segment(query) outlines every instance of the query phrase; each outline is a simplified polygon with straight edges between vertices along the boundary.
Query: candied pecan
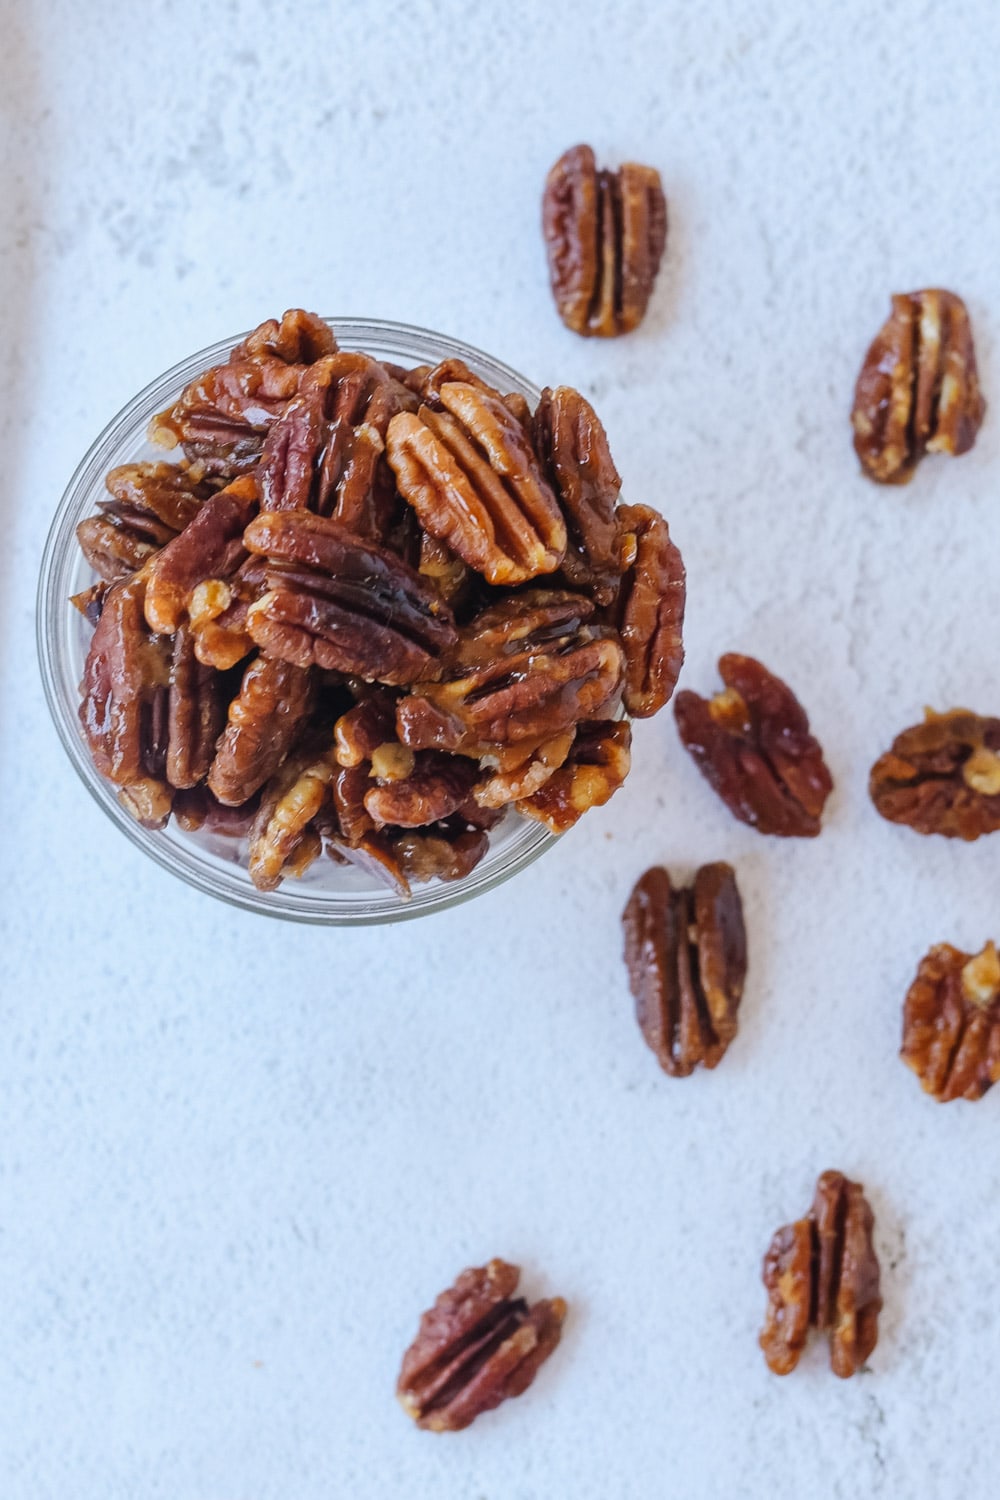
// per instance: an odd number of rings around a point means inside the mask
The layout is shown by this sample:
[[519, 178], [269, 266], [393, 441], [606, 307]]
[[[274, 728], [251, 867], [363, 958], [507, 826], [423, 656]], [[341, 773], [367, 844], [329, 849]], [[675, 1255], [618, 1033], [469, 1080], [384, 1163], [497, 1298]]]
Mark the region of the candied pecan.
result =
[[371, 691], [338, 718], [334, 728], [335, 756], [340, 766], [355, 767], [370, 761], [380, 747], [395, 740], [395, 700], [390, 694], [376, 690]]
[[399, 413], [388, 423], [387, 455], [402, 495], [415, 510], [424, 530], [441, 540], [491, 584], [516, 584], [558, 569], [566, 550], [566, 529], [556, 499], [541, 472], [526, 430], [499, 398], [466, 382], [445, 382], [440, 389], [441, 412], [423, 405], [418, 414]]
[[610, 453], [604, 428], [589, 402], [573, 388], [544, 389], [534, 417], [534, 441], [545, 474], [559, 500], [567, 524], [568, 544], [561, 571], [572, 587], [587, 589], [601, 605], [610, 604], [616, 597], [621, 570], [621, 550], [615, 516], [621, 482]]
[[178, 792], [174, 798], [173, 813], [175, 822], [186, 832], [202, 832], [227, 838], [240, 839], [248, 835], [259, 807], [259, 797], [255, 796], [237, 808], [222, 805], [203, 784]]
[[539, 788], [521, 797], [516, 804], [518, 811], [546, 825], [553, 833], [560, 834], [572, 827], [586, 811], [595, 806], [603, 806], [622, 785], [630, 769], [631, 727], [627, 722], [600, 720], [578, 724], [572, 745], [562, 766], [547, 777]]
[[957, 1099], [979, 1100], [1000, 1077], [1000, 960], [995, 943], [989, 941], [978, 955], [971, 955], [946, 944], [934, 946], [922, 961], [904, 1002], [902, 1060], [917, 1074], [925, 1091], [944, 1103]]
[[167, 780], [177, 789], [191, 788], [207, 776], [215, 754], [216, 742], [226, 722], [226, 706], [220, 675], [197, 660], [191, 631], [183, 625], [174, 637], [169, 683], [168, 714], [168, 741], [165, 767]]
[[405, 1411], [423, 1428], [435, 1431], [458, 1431], [504, 1400], [522, 1394], [533, 1381], [540, 1366], [558, 1344], [567, 1307], [561, 1298], [540, 1301], [530, 1306], [524, 1298], [515, 1296], [520, 1276], [519, 1268], [496, 1258], [483, 1268], [470, 1268], [422, 1315], [417, 1336], [403, 1358], [396, 1391]]
[[957, 456], [972, 448], [987, 407], [979, 389], [975, 352], [967, 310], [961, 298], [947, 291], [932, 289], [892, 296], [892, 312], [868, 350], [857, 381], [852, 416], [855, 449], [867, 476], [880, 483], [905, 483], [925, 453], [943, 452]]
[[849, 1181], [839, 1172], [827, 1171], [818, 1179], [813, 1206], [806, 1218], [777, 1230], [763, 1262], [763, 1280], [769, 1299], [765, 1324], [759, 1342], [771, 1371], [785, 1376], [797, 1366], [810, 1326], [829, 1332], [831, 1368], [842, 1379], [857, 1373], [876, 1346], [878, 1316], [882, 1306], [879, 1265], [872, 1242], [873, 1216], [860, 1184]]
[[869, 794], [878, 812], [889, 821], [906, 824], [920, 834], [938, 834], [970, 841], [1000, 829], [1000, 719], [980, 716], [968, 710], [954, 709], [940, 714], [926, 708], [924, 722], [903, 731], [893, 740], [892, 748], [877, 760], [870, 773]]
[[330, 752], [318, 754], [314, 749], [305, 746], [288, 758], [263, 789], [259, 809], [249, 833], [248, 869], [253, 884], [260, 890], [274, 890], [287, 873], [299, 874], [320, 852], [318, 835], [309, 826], [323, 807], [335, 769]]
[[278, 770], [306, 723], [312, 704], [312, 689], [309, 670], [265, 656], [258, 657], [245, 670], [239, 692], [229, 705], [227, 726], [220, 737], [208, 777], [209, 788], [222, 804], [235, 807], [247, 801]]
[[660, 514], [648, 506], [622, 506], [618, 512], [625, 572], [617, 608], [619, 627], [626, 658], [626, 675], [623, 699], [627, 711], [635, 717], [651, 717], [670, 700], [684, 659], [682, 636], [686, 596], [685, 568], [679, 551], [670, 538], [667, 524]]
[[461, 604], [469, 592], [471, 575], [467, 565], [459, 558], [440, 540], [426, 533], [421, 533], [418, 570], [422, 576], [428, 579], [441, 597], [453, 610]]
[[259, 557], [249, 557], [227, 578], [205, 578], [191, 592], [187, 605], [188, 621], [195, 640], [196, 655], [204, 664], [226, 672], [253, 650], [254, 646], [247, 629], [247, 619], [250, 607], [265, 590], [267, 563]]
[[468, 798], [479, 775], [478, 767], [470, 760], [434, 751], [425, 751], [418, 754], [410, 774], [400, 779], [380, 779], [364, 794], [364, 806], [378, 828], [388, 824], [404, 828], [414, 828], [437, 822], [457, 811]]
[[674, 887], [665, 868], [653, 867], [640, 877], [623, 912], [626, 963], [641, 1033], [665, 1072], [675, 1077], [687, 1077], [700, 1063], [711, 1070], [718, 1064], [735, 1036], [747, 965], [747, 948], [741, 901], [733, 869], [723, 862], [700, 867], [691, 887]]
[[389, 684], [409, 684], [437, 669], [439, 655], [455, 644], [456, 635], [450, 611], [429, 584], [394, 554], [358, 538], [334, 520], [305, 511], [262, 513], [247, 529], [244, 539], [247, 548], [269, 558], [268, 591], [249, 610], [249, 631], [254, 640], [272, 654], [304, 666], [312, 664]]
[[678, 694], [674, 707], [681, 740], [703, 774], [736, 818], [766, 835], [813, 837], [820, 833], [822, 810], [833, 784], [818, 741], [810, 733], [806, 713], [789, 688], [753, 658], [729, 653], [718, 661], [725, 690], [708, 702], [689, 690]]
[[634, 330], [645, 315], [666, 242], [668, 210], [658, 171], [635, 163], [624, 163], [617, 172], [597, 170], [593, 150], [585, 144], [567, 150], [548, 173], [543, 199], [543, 232], [547, 250], [551, 285], [559, 315], [566, 326], [580, 335], [614, 336]]
[[491, 755], [488, 760], [497, 762], [496, 767], [475, 790], [475, 801], [480, 808], [495, 809], [527, 799], [537, 793], [559, 768], [565, 764], [576, 735], [576, 728], [570, 728], [537, 744], [520, 742], [509, 748], [513, 755]]
[[479, 863], [488, 849], [489, 841], [486, 830], [466, 826], [461, 816], [446, 821], [426, 831], [408, 831], [393, 837], [392, 848], [403, 876], [409, 883], [424, 883], [436, 878], [446, 883], [466, 878]]
[[145, 613], [151, 629], [168, 635], [175, 632], [184, 618], [194, 589], [206, 579], [223, 578], [235, 571], [246, 556], [241, 535], [257, 508], [256, 485], [252, 476], [242, 476], [204, 502], [184, 530], [163, 548], [146, 566]]
[[198, 513], [201, 504], [212, 492], [196, 469], [161, 462], [126, 464], [110, 470], [104, 483], [112, 499], [98, 503], [98, 513], [78, 523], [76, 533], [80, 548], [91, 567], [105, 582], [112, 582], [135, 571], [190, 523]]
[[[531, 419], [531, 410], [526, 400], [520, 393], [509, 393], [505, 395], [473, 373], [461, 358], [449, 357], [432, 367], [419, 367], [419, 380], [414, 388], [426, 404], [437, 409], [442, 408], [441, 389], [445, 384], [457, 382], [472, 386], [503, 402], [514, 417], [525, 426], [529, 426]], [[418, 371], [412, 371], [412, 375], [416, 376]]]
[[367, 836], [375, 831], [375, 821], [365, 806], [365, 798], [371, 786], [368, 763], [356, 766], [340, 767], [332, 779], [332, 800], [336, 815], [339, 833], [344, 842], [351, 848], [360, 847]]

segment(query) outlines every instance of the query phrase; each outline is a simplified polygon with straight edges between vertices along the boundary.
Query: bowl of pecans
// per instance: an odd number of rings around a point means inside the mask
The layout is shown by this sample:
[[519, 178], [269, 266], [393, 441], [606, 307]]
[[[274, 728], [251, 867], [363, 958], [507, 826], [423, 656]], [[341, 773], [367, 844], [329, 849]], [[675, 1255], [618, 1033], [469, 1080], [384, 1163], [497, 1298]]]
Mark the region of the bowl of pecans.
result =
[[486, 354], [433, 332], [382, 321], [322, 318], [295, 309], [193, 355], [142, 390], [108, 426], [78, 467], [55, 515], [44, 555], [38, 599], [39, 652], [46, 695], [65, 750], [88, 790], [132, 843], [199, 889], [252, 911], [318, 923], [375, 923], [424, 914], [488, 890], [537, 858], [589, 808], [606, 803], [630, 769], [630, 718], [652, 714], [670, 699], [682, 661], [684, 568], [662, 517], [648, 506], [619, 504], [620, 483], [598, 415], [569, 387], [541, 390]]

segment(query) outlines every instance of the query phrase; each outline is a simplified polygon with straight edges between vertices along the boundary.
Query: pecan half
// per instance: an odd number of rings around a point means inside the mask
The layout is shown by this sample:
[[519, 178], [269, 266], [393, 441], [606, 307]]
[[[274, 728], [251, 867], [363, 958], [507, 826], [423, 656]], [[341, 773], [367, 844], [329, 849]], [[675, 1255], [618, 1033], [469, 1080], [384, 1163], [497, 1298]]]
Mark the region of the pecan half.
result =
[[441, 392], [443, 385], [450, 383], [461, 383], [472, 386], [503, 402], [511, 413], [526, 428], [531, 422], [531, 411], [525, 398], [518, 393], [503, 394], [471, 371], [463, 360], [450, 356], [433, 367], [422, 367], [410, 373], [419, 378], [413, 388], [422, 398], [424, 403], [437, 409], [442, 407]]
[[546, 825], [553, 833], [562, 834], [572, 827], [587, 810], [605, 804], [624, 782], [631, 765], [631, 726], [625, 721], [600, 720], [580, 723], [563, 764], [546, 777], [539, 788], [520, 798], [516, 803], [518, 811]]
[[680, 552], [670, 538], [667, 523], [659, 513], [648, 506], [624, 506], [617, 512], [625, 571], [617, 607], [619, 627], [626, 658], [626, 677], [623, 698], [627, 711], [635, 717], [650, 717], [666, 704], [672, 695], [684, 660], [682, 635], [686, 598], [686, 575]]
[[525, 428], [498, 397], [465, 382], [447, 382], [440, 389], [441, 412], [423, 405], [418, 414], [400, 413], [393, 417], [388, 426], [387, 455], [401, 493], [415, 511], [425, 531], [441, 540], [492, 585], [517, 584], [558, 569], [566, 550], [566, 528], [555, 497], [542, 474]]
[[257, 508], [256, 485], [253, 476], [242, 476], [204, 502], [184, 530], [164, 547], [146, 566], [145, 613], [151, 629], [164, 634], [173, 634], [186, 616], [191, 597], [196, 587], [205, 580], [226, 577], [237, 569], [246, 556], [242, 540], [244, 530]]
[[263, 789], [259, 809], [249, 833], [248, 869], [253, 884], [260, 890], [275, 890], [286, 874], [300, 874], [321, 852], [319, 836], [310, 826], [324, 805], [335, 769], [330, 752], [318, 754], [311, 748], [305, 747], [288, 758]]
[[378, 763], [373, 763], [370, 774], [375, 780], [363, 797], [364, 806], [377, 827], [392, 825], [403, 828], [420, 827], [446, 818], [460, 809], [469, 797], [479, 776], [478, 767], [470, 760], [434, 751], [419, 752], [410, 773], [402, 777], [378, 777]]
[[605, 430], [589, 402], [573, 388], [544, 389], [534, 417], [534, 441], [545, 474], [559, 500], [567, 524], [568, 544], [561, 571], [571, 587], [587, 589], [599, 604], [608, 605], [615, 599], [623, 564], [615, 515], [621, 483], [609, 449]]
[[217, 740], [226, 722], [226, 702], [221, 675], [197, 661], [194, 639], [189, 628], [181, 626], [175, 635], [170, 669], [168, 703], [168, 738], [165, 768], [167, 781], [178, 790], [192, 788], [206, 777], [214, 759]]
[[559, 315], [566, 326], [580, 335], [615, 336], [635, 329], [645, 314], [667, 240], [667, 206], [659, 174], [654, 168], [626, 162], [617, 172], [598, 170], [592, 148], [580, 144], [564, 153], [548, 173], [543, 199], [543, 233], [547, 250], [551, 285]]
[[941, 452], [957, 456], [972, 448], [987, 407], [980, 391], [971, 327], [965, 305], [957, 295], [937, 288], [892, 296], [892, 312], [868, 350], [857, 381], [852, 416], [855, 449], [867, 476], [880, 483], [908, 482], [923, 454]]
[[944, 1103], [957, 1099], [978, 1100], [1000, 1079], [1000, 960], [995, 943], [989, 941], [978, 955], [971, 955], [946, 944], [937, 945], [923, 958], [904, 1004], [901, 1058], [916, 1073], [925, 1091]]
[[516, 1295], [521, 1270], [496, 1258], [483, 1267], [466, 1270], [421, 1318], [417, 1337], [404, 1355], [397, 1385], [398, 1400], [420, 1427], [434, 1431], [458, 1431], [506, 1399], [521, 1395], [533, 1381], [541, 1365], [558, 1344], [567, 1307], [560, 1297], [531, 1304]]
[[80, 522], [75, 533], [86, 561], [102, 579], [110, 583], [135, 571], [190, 523], [212, 491], [196, 468], [159, 462], [126, 464], [110, 470], [104, 482], [111, 498], [98, 503], [98, 513]]
[[869, 784], [870, 798], [881, 816], [892, 822], [905, 824], [921, 834], [935, 834], [971, 841], [1000, 829], [1000, 719], [983, 717], [963, 708], [939, 714], [926, 708], [924, 722], [902, 732], [894, 739], [891, 750], [880, 757], [871, 769]]
[[819, 1178], [813, 1205], [807, 1217], [777, 1230], [763, 1262], [763, 1281], [769, 1297], [765, 1326], [759, 1340], [770, 1370], [784, 1376], [796, 1367], [811, 1327], [829, 1332], [831, 1368], [838, 1377], [848, 1378], [861, 1368], [876, 1346], [878, 1316], [882, 1306], [879, 1265], [872, 1242], [873, 1216], [860, 1184], [851, 1182], [839, 1172], [828, 1171]]
[[229, 705], [227, 725], [219, 740], [208, 778], [209, 788], [222, 804], [235, 807], [247, 801], [278, 770], [303, 730], [312, 705], [312, 688], [309, 671], [280, 660], [260, 655], [244, 672], [240, 691]]
[[665, 868], [653, 867], [642, 876], [631, 893], [622, 918], [625, 940], [625, 958], [640, 1031], [665, 1072], [674, 1077], [687, 1077], [699, 1065], [714, 1069], [735, 1037], [747, 966], [747, 948], [741, 901], [733, 869], [723, 862], [700, 867], [691, 887], [674, 887]]
[[811, 735], [805, 711], [788, 687], [753, 658], [728, 653], [718, 663], [726, 690], [707, 701], [687, 690], [675, 699], [675, 713], [681, 740], [700, 770], [735, 817], [766, 835], [812, 837], [820, 833], [822, 811], [833, 784], [818, 741]]

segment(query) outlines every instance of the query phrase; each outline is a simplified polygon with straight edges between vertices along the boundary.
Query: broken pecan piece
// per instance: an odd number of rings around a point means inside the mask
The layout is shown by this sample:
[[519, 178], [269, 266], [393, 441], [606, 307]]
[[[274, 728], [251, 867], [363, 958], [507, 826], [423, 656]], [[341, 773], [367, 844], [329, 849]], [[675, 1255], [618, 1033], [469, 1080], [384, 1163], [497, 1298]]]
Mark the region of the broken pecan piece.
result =
[[628, 712], [635, 717], [650, 717], [666, 704], [672, 695], [684, 660], [682, 635], [686, 598], [686, 575], [680, 552], [670, 538], [668, 525], [661, 515], [649, 506], [622, 506], [618, 512], [623, 557], [626, 566], [616, 613], [627, 664], [623, 701]]
[[667, 240], [667, 207], [659, 174], [654, 168], [626, 162], [617, 172], [598, 170], [592, 148], [580, 144], [564, 153], [548, 173], [543, 199], [543, 233], [547, 250], [551, 285], [559, 315], [566, 326], [580, 335], [615, 336], [635, 329], [645, 314]]
[[158, 633], [173, 634], [186, 616], [193, 592], [206, 579], [223, 579], [236, 571], [246, 555], [242, 540], [244, 529], [257, 509], [257, 492], [254, 477], [247, 475], [239, 478], [204, 502], [184, 530], [164, 547], [146, 566], [145, 612], [150, 628]]
[[539, 788], [521, 797], [516, 804], [518, 811], [546, 825], [553, 833], [562, 834], [572, 827], [587, 810], [605, 804], [624, 782], [631, 765], [631, 727], [627, 721], [600, 720], [580, 723], [563, 764], [546, 777]]
[[963, 301], [954, 294], [937, 288], [892, 296], [892, 312], [868, 350], [856, 386], [852, 416], [855, 449], [867, 476], [881, 483], [905, 483], [925, 453], [942, 452], [957, 456], [972, 448], [987, 407], [980, 391], [970, 321]]
[[747, 947], [741, 900], [732, 867], [722, 862], [700, 867], [691, 887], [674, 887], [665, 868], [653, 867], [637, 881], [622, 915], [626, 962], [640, 1030], [664, 1071], [674, 1077], [687, 1077], [699, 1064], [711, 1069], [718, 1064], [735, 1036], [747, 965]]
[[402, 495], [415, 510], [422, 526], [494, 585], [517, 584], [558, 569], [566, 550], [566, 528], [555, 497], [542, 474], [525, 428], [498, 397], [465, 382], [446, 382], [440, 389], [441, 412], [424, 405], [417, 414], [401, 413], [393, 417], [388, 426], [387, 455]]
[[524, 1392], [559, 1341], [567, 1307], [560, 1297], [530, 1304], [515, 1295], [520, 1277], [519, 1268], [496, 1258], [483, 1268], [467, 1269], [421, 1318], [417, 1337], [404, 1355], [397, 1385], [398, 1400], [420, 1427], [434, 1431], [455, 1431], [466, 1427], [481, 1414]]
[[869, 793], [878, 812], [889, 821], [905, 824], [921, 834], [936, 834], [971, 841], [1000, 829], [1000, 719], [984, 717], [962, 708], [939, 713], [927, 708], [924, 722], [901, 732], [893, 742], [891, 750], [878, 759], [870, 772]]
[[208, 778], [209, 788], [222, 804], [236, 807], [247, 801], [278, 770], [303, 730], [312, 705], [313, 693], [309, 671], [280, 660], [260, 655], [244, 672], [240, 691], [229, 705], [227, 725], [219, 740]]
[[763, 1262], [763, 1280], [769, 1299], [765, 1324], [759, 1342], [771, 1371], [785, 1376], [797, 1366], [810, 1326], [829, 1332], [831, 1368], [838, 1377], [849, 1378], [862, 1367], [876, 1346], [878, 1316], [882, 1306], [879, 1265], [872, 1242], [873, 1216], [861, 1186], [830, 1170], [819, 1178], [812, 1208], [806, 1218], [777, 1230]]
[[300, 874], [321, 852], [319, 835], [309, 826], [321, 810], [328, 796], [329, 785], [336, 769], [330, 752], [318, 754], [308, 746], [288, 758], [263, 789], [259, 809], [249, 833], [248, 870], [254, 885], [261, 890], [275, 890], [286, 874]]
[[917, 1074], [925, 1091], [944, 1103], [961, 1098], [978, 1101], [1000, 1078], [1000, 960], [995, 943], [989, 941], [978, 955], [971, 955], [946, 944], [937, 945], [923, 958], [904, 1002], [902, 1060]]
[[735, 817], [766, 835], [812, 837], [820, 833], [822, 809], [833, 786], [819, 743], [810, 732], [807, 715], [789, 688], [754, 658], [728, 653], [718, 663], [726, 690], [707, 701], [690, 691], [680, 692], [675, 701], [675, 713], [681, 740], [700, 770]]
[[587, 589], [600, 605], [609, 605], [615, 598], [622, 569], [621, 551], [615, 515], [621, 482], [610, 453], [604, 428], [589, 402], [573, 388], [544, 389], [534, 416], [534, 439], [543, 470], [559, 500], [567, 523], [568, 545], [561, 572], [572, 587]]

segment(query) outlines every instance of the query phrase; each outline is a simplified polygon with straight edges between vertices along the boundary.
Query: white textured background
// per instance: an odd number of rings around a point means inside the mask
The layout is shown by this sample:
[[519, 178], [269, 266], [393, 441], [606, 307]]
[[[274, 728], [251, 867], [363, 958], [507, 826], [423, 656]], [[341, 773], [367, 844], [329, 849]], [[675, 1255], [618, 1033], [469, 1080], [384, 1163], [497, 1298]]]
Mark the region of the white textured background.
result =
[[[170, 3], [0, 0], [0, 268], [4, 353], [0, 356], [2, 987], [0, 1002], [0, 1492], [5, 1500], [609, 1500], [794, 1495], [984, 1500], [996, 1493], [1000, 1372], [1000, 1090], [978, 1105], [935, 1106], [896, 1059], [902, 994], [927, 945], [998, 937], [999, 838], [960, 848], [881, 823], [865, 798], [869, 763], [926, 703], [997, 710], [1000, 260], [1000, 14], [995, 4], [636, 3]], [[193, 349], [293, 304], [423, 323], [480, 344], [539, 381], [578, 383], [600, 406], [629, 496], [664, 508], [690, 570], [687, 685], [710, 690], [722, 649], [756, 652], [800, 692], [838, 781], [818, 842], [766, 841], [731, 820], [681, 752], [669, 712], [641, 731], [628, 788], [513, 885], [429, 922], [338, 934], [255, 920], [193, 894], [125, 844], [76, 783], [45, 713], [33, 654], [33, 596], [43, 536], [66, 479], [93, 436], [139, 386]], [[661, 1075], [635, 1030], [619, 957], [618, 913], [633, 879], [654, 859], [680, 871], [721, 856], [736, 863], [748, 906], [752, 962], [739, 1039], [717, 1072], [677, 1083]], [[970, 457], [926, 462], [910, 489], [880, 492], [858, 477], [846, 420], [856, 368], [895, 291], [939, 282], [968, 299], [991, 413]], [[418, 1433], [392, 1400], [397, 1363], [421, 1310], [460, 1268], [498, 1253], [524, 1263], [530, 1293], [564, 1293], [573, 1308], [564, 1343], [527, 1396], [453, 1439]], [[538, 225], [540, 184], [552, 159], [582, 138], [613, 162], [631, 156], [661, 168], [672, 210], [666, 266], [644, 329], [619, 343], [582, 342], [561, 328], [550, 302]], [[886, 1306], [871, 1374], [837, 1383], [818, 1340], [794, 1377], [778, 1382], [757, 1351], [760, 1257], [775, 1226], [805, 1211], [817, 1171], [833, 1164], [863, 1180], [875, 1207]]]

